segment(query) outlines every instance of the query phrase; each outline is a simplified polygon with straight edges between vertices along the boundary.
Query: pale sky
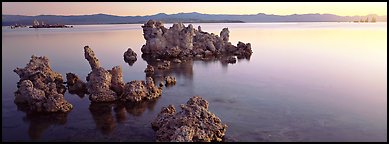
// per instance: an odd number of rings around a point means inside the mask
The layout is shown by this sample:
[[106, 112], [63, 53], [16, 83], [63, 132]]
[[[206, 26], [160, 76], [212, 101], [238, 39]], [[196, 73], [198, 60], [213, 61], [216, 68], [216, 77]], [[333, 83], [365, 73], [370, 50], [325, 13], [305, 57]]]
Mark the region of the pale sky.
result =
[[159, 13], [173, 14], [183, 12], [196, 12], [210, 14], [255, 14], [260, 13], [281, 15], [300, 14], [314, 13], [327, 14], [334, 14], [342, 16], [349, 16], [375, 14], [382, 15], [386, 15], [387, 11], [387, 2], [2, 2], [2, 14], [8, 14], [27, 15], [32, 16], [45, 14], [48, 15], [80, 15], [101, 13], [122, 16], [138, 16], [151, 15]]

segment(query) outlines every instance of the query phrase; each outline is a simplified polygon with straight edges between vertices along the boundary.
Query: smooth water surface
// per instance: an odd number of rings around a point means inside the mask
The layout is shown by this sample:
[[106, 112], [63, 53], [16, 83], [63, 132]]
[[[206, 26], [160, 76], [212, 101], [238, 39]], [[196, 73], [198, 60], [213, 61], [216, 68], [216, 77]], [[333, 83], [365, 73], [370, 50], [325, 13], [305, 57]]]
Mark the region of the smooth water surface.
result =
[[[200, 95], [209, 102], [209, 110], [221, 118], [222, 122], [228, 125], [226, 136], [230, 141], [387, 141], [387, 23], [219, 23], [193, 24], [195, 28], [200, 24], [203, 31], [219, 34], [222, 28], [228, 27], [230, 31], [230, 41], [236, 45], [239, 41], [251, 43], [253, 53], [250, 60], [240, 60], [235, 64], [226, 65], [217, 61], [209, 62], [197, 61], [180, 64], [169, 73], [177, 78], [177, 85], [163, 89], [163, 95], [157, 100], [136, 105], [91, 104], [87, 96], [81, 97], [66, 92], [65, 97], [75, 108], [67, 114], [44, 115], [36, 114], [27, 114], [19, 110], [14, 102], [14, 93], [17, 89], [16, 84], [20, 77], [12, 71], [17, 67], [24, 67], [29, 62], [31, 55], [48, 56], [52, 70], [62, 73], [65, 80], [67, 72], [73, 72], [85, 81], [86, 75], [91, 71], [88, 63], [84, 58], [83, 46], [89, 45], [94, 51], [104, 69], [110, 69], [114, 66], [121, 64], [125, 83], [134, 80], [145, 80], [144, 70], [147, 64], [141, 57], [140, 48], [145, 42], [140, 24], [110, 25], [77, 25], [69, 29], [34, 29], [24, 28], [16, 29], [2, 28], [2, 141], [155, 141], [155, 136], [150, 123], [157, 115], [162, 107], [172, 104], [179, 110], [178, 106], [194, 95]], [[130, 46], [138, 55], [138, 59], [132, 67], [123, 61], [123, 54]], [[164, 26], [170, 27], [171, 23]]]

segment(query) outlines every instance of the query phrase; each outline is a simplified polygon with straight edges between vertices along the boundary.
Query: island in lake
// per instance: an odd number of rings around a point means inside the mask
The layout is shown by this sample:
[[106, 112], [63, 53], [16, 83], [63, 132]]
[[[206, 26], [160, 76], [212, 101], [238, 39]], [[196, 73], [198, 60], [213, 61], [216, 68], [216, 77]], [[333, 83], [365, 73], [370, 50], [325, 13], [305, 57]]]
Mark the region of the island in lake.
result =
[[35, 20], [33, 21], [33, 25], [28, 28], [73, 28], [73, 26], [67, 26], [63, 24], [56, 24], [52, 25], [48, 24], [45, 24], [43, 20], [40, 24], [39, 21]]

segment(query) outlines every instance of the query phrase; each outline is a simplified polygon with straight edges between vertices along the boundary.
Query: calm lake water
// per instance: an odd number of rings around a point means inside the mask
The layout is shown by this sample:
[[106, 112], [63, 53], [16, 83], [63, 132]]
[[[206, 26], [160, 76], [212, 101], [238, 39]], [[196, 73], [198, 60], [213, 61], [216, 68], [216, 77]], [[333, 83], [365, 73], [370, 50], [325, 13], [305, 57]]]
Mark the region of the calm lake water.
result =
[[[16, 84], [20, 77], [12, 71], [17, 67], [24, 67], [29, 62], [31, 55], [48, 56], [52, 70], [61, 73], [65, 79], [67, 72], [73, 72], [85, 81], [87, 74], [91, 71], [88, 63], [84, 58], [83, 46], [89, 45], [94, 51], [104, 69], [110, 69], [114, 66], [121, 64], [125, 83], [134, 80], [145, 80], [144, 70], [147, 64], [141, 57], [140, 48], [145, 42], [140, 24], [106, 25], [76, 25], [71, 29], [34, 29], [24, 28], [16, 29], [2, 28], [2, 141], [155, 141], [155, 135], [150, 123], [157, 115], [162, 107], [172, 104], [179, 110], [178, 106], [194, 95], [200, 95], [209, 102], [209, 110], [221, 118], [222, 122], [228, 125], [226, 138], [233, 141], [387, 141], [387, 23], [232, 23], [193, 24], [195, 28], [200, 24], [203, 31], [219, 34], [222, 28], [228, 27], [230, 31], [230, 40], [235, 46], [239, 41], [251, 43], [253, 53], [250, 60], [240, 60], [235, 64], [225, 65], [217, 61], [209, 62], [197, 61], [181, 64], [169, 73], [177, 78], [177, 85], [163, 89], [163, 95], [157, 100], [136, 105], [91, 104], [88, 96], [82, 97], [65, 92], [65, 98], [75, 107], [70, 113], [62, 115], [51, 115], [27, 114], [19, 110], [14, 102], [14, 93], [17, 89]], [[138, 59], [132, 67], [123, 61], [123, 54], [130, 46], [138, 55]], [[173, 24], [165, 24], [166, 28]]]

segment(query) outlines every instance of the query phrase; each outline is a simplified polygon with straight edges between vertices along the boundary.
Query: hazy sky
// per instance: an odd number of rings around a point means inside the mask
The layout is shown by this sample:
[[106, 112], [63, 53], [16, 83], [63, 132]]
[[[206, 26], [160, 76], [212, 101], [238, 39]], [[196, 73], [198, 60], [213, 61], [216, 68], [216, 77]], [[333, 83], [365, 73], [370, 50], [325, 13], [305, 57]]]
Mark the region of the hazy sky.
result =
[[240, 2], [242, 3], [234, 2], [113, 2], [115, 3], [107, 2], [31, 2], [2, 2], [2, 14], [10, 14], [27, 15], [31, 16], [44, 14], [55, 15], [78, 15], [102, 13], [123, 16], [151, 15], [159, 13], [163, 13], [172, 14], [182, 12], [195, 12], [211, 14], [254, 14], [261, 13], [283, 15], [295, 14], [316, 13], [322, 14], [327, 13], [343, 16], [365, 15], [370, 14], [386, 15], [387, 11], [387, 2], [317, 2]]

